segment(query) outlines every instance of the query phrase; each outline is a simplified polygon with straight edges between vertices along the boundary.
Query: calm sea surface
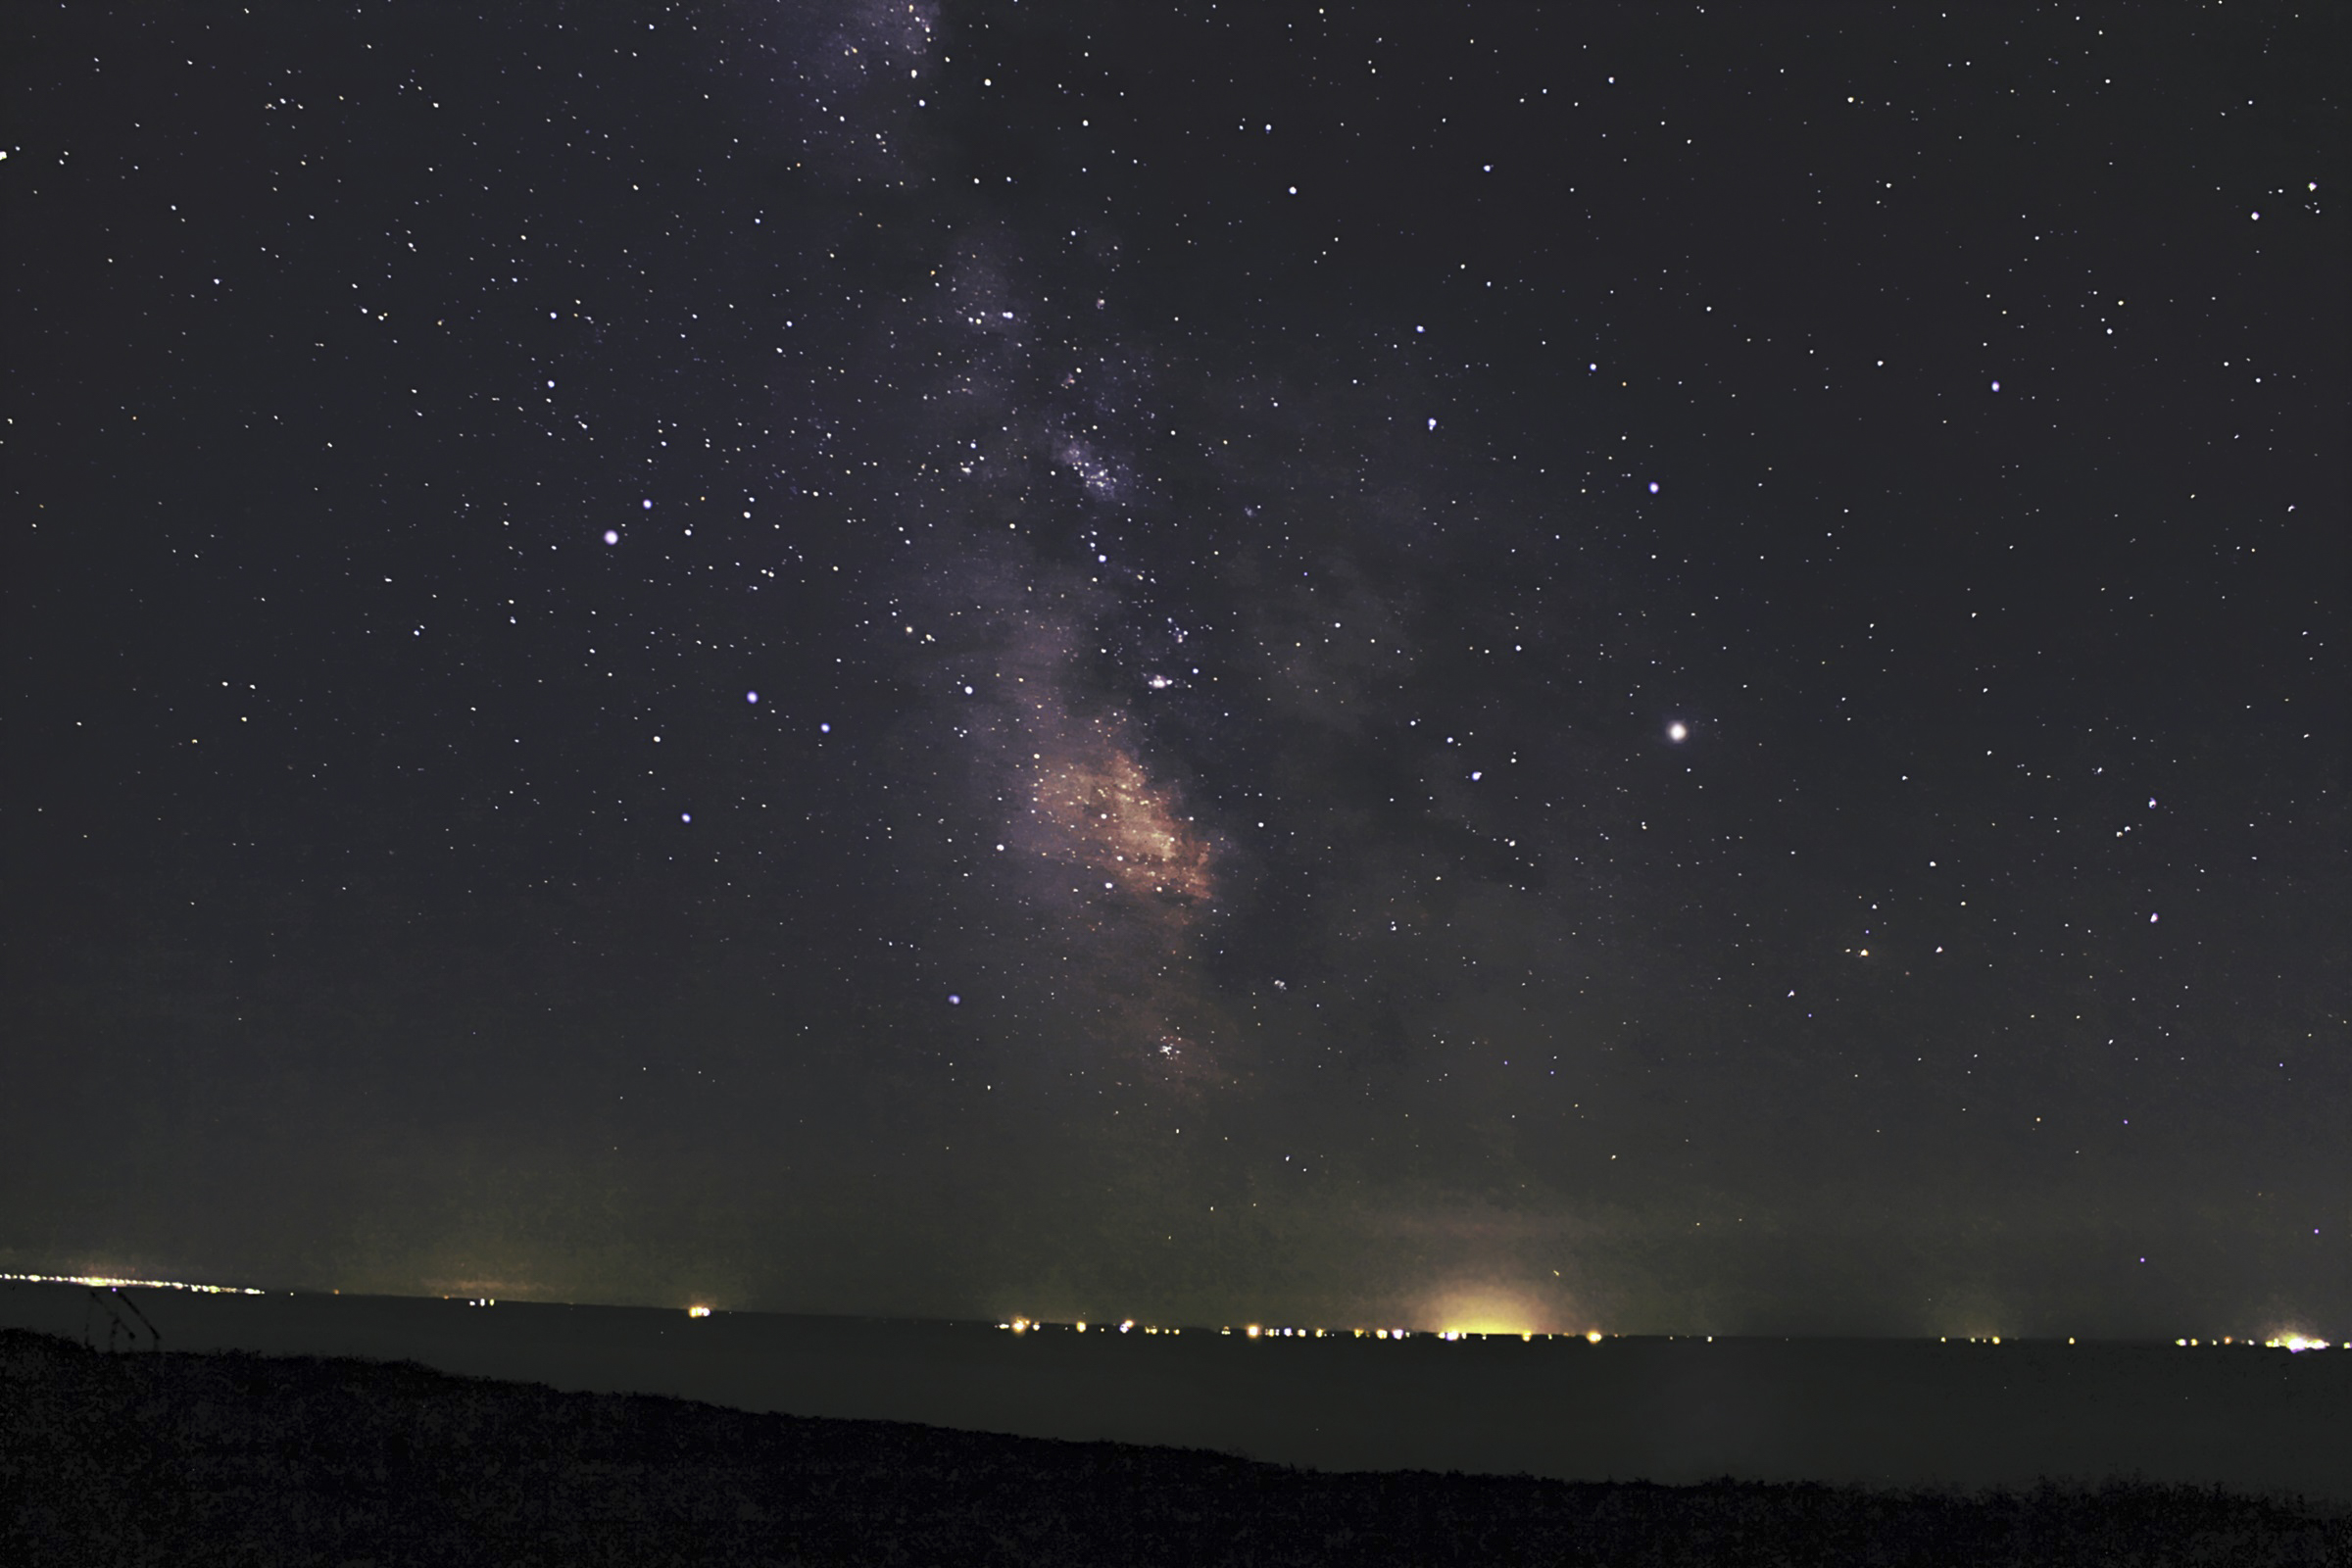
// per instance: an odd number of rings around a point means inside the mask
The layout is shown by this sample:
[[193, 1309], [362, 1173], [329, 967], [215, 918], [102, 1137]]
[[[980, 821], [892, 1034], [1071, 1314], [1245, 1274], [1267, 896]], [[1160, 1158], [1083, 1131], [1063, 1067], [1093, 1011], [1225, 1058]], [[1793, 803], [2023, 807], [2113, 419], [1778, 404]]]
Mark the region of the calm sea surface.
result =
[[2288, 1491], [2352, 1506], [2352, 1351], [2112, 1343], [1613, 1338], [1601, 1340], [1275, 1338], [1050, 1326], [1016, 1334], [994, 1325], [616, 1307], [280, 1294], [251, 1296], [0, 1281], [0, 1327], [33, 1328], [101, 1345], [215, 1349], [415, 1360], [445, 1371], [582, 1390], [668, 1395], [752, 1410], [896, 1420], [1033, 1436], [1198, 1446], [1321, 1469], [1427, 1469], [1682, 1483], [1719, 1477], [1968, 1487], [2118, 1477]]

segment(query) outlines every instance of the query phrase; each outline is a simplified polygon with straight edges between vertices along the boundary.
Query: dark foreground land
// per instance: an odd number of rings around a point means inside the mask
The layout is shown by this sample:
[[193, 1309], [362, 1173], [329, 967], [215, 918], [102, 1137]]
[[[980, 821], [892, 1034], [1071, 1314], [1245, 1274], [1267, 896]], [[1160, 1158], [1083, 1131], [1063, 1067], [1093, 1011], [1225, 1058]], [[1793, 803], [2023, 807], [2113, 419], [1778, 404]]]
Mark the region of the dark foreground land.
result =
[[2339, 1509], [2189, 1487], [2132, 1486], [1962, 1494], [1727, 1482], [1685, 1487], [1421, 1473], [1316, 1474], [1194, 1450], [990, 1436], [902, 1424], [751, 1414], [671, 1398], [574, 1393], [451, 1376], [409, 1363], [212, 1353], [105, 1353], [51, 1335], [0, 1330], [0, 1559], [12, 1563], [1124, 1564], [2343, 1564], [2352, 1561], [2352, 1518]]

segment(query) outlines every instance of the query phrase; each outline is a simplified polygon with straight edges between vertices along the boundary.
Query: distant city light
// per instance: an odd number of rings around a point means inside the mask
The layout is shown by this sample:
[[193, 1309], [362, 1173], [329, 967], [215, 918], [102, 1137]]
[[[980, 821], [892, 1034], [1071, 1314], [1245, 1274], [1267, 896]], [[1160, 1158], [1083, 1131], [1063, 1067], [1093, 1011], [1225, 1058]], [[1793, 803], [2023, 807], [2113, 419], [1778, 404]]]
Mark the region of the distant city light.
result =
[[95, 1276], [54, 1276], [26, 1273], [0, 1273], [0, 1281], [70, 1284], [90, 1287], [161, 1289], [183, 1291], [201, 1294], [262, 1296], [269, 1293], [257, 1288], [235, 1287], [190, 1282]]
[[710, 1316], [712, 1310], [709, 1305], [691, 1305], [687, 1310], [690, 1318], [707, 1318]]
[[[1516, 1339], [1526, 1345], [1538, 1340], [1580, 1339], [1595, 1347], [1611, 1336], [1596, 1328], [1575, 1335], [1496, 1325], [1439, 1328], [1421, 1331], [1393, 1328], [1285, 1326], [1250, 1323], [1237, 1330], [1230, 1326], [1213, 1331], [1228, 1337], [1238, 1332], [1252, 1341], [1351, 1339], [1399, 1342], [1420, 1336], [1447, 1344]], [[998, 1329], [1019, 1335], [1046, 1334], [1056, 1330], [1179, 1335], [1184, 1330], [1124, 1319], [1113, 1325], [1083, 1320], [1057, 1324], [1019, 1316], [994, 1325]], [[2330, 1342], [2297, 1333], [2282, 1335], [2259, 1342], [2266, 1348], [2299, 1353], [2339, 1348]], [[2256, 1347], [2255, 1339], [2227, 1336], [2211, 1338], [2183, 1337], [2172, 1341], [2178, 1348]], [[1940, 1337], [1937, 1343], [1996, 1347], [2006, 1343], [2001, 1335], [1971, 1335], [1964, 1338]], [[700, 1305], [687, 1308], [691, 1317], [708, 1317], [714, 1309]], [[35, 1279], [52, 1277], [0, 1274], [0, 1279]], [[174, 1288], [220, 1291], [222, 1287], [179, 1286]], [[1688, 1337], [1713, 1345], [1715, 1335]], [[169, 1282], [135, 1281], [112, 1283], [163, 1285]], [[496, 1304], [485, 1298], [468, 1302], [471, 1306]], [[70, 1283], [111, 1283], [102, 1281], [63, 1281]], [[245, 1290], [240, 1294], [263, 1295], [261, 1291]], [[2079, 1342], [2070, 1336], [2064, 1343], [2071, 1346]]]

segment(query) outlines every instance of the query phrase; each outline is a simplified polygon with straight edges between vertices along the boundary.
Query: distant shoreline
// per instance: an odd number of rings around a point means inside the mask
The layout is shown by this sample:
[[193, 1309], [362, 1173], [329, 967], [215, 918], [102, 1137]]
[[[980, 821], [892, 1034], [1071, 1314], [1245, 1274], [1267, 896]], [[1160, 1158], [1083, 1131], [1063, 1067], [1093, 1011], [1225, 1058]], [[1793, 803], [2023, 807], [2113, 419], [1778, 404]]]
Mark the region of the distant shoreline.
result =
[[1404, 1471], [1521, 1474], [1573, 1483], [1629, 1478], [1681, 1486], [1710, 1480], [1967, 1490], [2128, 1482], [2218, 1486], [2248, 1495], [2295, 1494], [2352, 1507], [2352, 1354], [2142, 1344], [1622, 1338], [1392, 1340], [1048, 1329], [1015, 1333], [989, 1324], [876, 1320], [452, 1299], [126, 1290], [19, 1281], [0, 1283], [0, 1324], [106, 1348], [367, 1358], [584, 1394], [676, 1397], [753, 1413], [888, 1421], [967, 1432], [1211, 1450], [1323, 1472]]

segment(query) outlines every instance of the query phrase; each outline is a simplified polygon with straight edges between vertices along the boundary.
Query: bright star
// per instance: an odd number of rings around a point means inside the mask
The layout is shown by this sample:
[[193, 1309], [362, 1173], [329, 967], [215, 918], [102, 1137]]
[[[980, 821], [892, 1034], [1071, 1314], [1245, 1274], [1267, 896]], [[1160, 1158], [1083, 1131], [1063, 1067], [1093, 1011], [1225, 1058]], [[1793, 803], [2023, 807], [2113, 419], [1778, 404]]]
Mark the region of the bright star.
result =
[[1686, 739], [1688, 735], [1688, 728], [1682, 721], [1673, 721], [1668, 727], [1667, 733], [1670, 740], [1678, 743]]

